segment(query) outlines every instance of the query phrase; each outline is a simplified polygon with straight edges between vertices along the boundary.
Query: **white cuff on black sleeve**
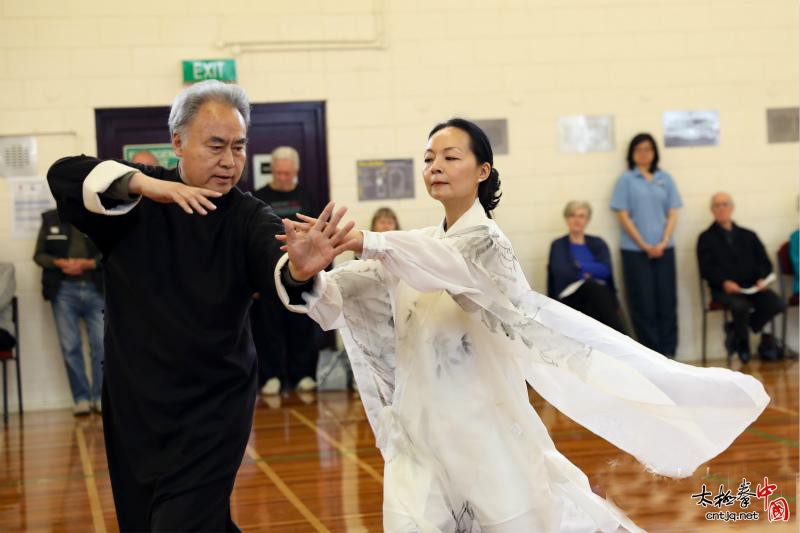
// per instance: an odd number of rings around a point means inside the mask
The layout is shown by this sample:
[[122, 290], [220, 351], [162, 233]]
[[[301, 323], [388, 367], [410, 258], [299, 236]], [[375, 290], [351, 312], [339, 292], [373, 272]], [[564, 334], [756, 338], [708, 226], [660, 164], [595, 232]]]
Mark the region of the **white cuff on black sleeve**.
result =
[[290, 300], [286, 289], [283, 284], [281, 273], [282, 269], [289, 259], [288, 253], [283, 255], [277, 263], [274, 273], [274, 279], [277, 293], [284, 306], [290, 311], [297, 313], [308, 313], [308, 301], [316, 299], [325, 291], [326, 285], [325, 277], [319, 273], [314, 276], [313, 281], [313, 287], [311, 293], [303, 293], [307, 303], [303, 305], [294, 305], [290, 304]]
[[126, 214], [137, 205], [141, 198], [140, 196], [134, 201], [122, 204], [110, 209], [104, 207], [100, 198], [100, 194], [106, 191], [111, 184], [117, 179], [132, 171], [137, 173], [138, 169], [124, 165], [115, 161], [110, 160], [101, 162], [92, 170], [83, 182], [82, 195], [85, 208], [94, 213], [113, 216]]

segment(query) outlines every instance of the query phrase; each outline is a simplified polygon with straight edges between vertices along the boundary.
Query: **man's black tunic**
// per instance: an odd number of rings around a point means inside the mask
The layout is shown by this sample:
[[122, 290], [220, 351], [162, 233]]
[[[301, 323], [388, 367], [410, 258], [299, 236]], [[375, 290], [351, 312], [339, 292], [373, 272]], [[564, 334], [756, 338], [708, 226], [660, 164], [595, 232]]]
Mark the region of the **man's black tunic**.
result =
[[[146, 198], [123, 216], [98, 215], [85, 209], [82, 197], [83, 181], [100, 160], [84, 156], [61, 159], [52, 166], [47, 176], [62, 218], [86, 233], [104, 254], [106, 290], [105, 359], [103, 393], [103, 418], [108, 462], [120, 530], [236, 530], [229, 512], [229, 498], [250, 432], [257, 387], [256, 359], [247, 318], [253, 292], [275, 299], [274, 270], [282, 253], [275, 235], [284, 231], [281, 221], [264, 203], [234, 188], [228, 194], [211, 200], [218, 208], [205, 216], [185, 213], [178, 205], [157, 203]], [[181, 181], [177, 171], [124, 163], [163, 180]]]

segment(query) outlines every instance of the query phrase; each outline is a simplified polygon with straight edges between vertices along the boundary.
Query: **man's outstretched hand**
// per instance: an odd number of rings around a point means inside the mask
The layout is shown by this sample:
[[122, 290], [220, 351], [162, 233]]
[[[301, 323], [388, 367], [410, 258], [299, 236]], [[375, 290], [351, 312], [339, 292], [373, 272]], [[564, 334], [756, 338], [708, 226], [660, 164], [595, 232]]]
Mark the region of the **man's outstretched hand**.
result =
[[285, 242], [284, 248], [289, 256], [288, 268], [292, 278], [302, 282], [311, 278], [330, 264], [336, 256], [346, 251], [355, 251], [360, 244], [357, 239], [352, 238], [349, 234], [356, 224], [352, 220], [339, 229], [338, 225], [347, 211], [347, 207], [343, 207], [334, 213], [335, 203], [329, 202], [313, 224], [309, 223], [299, 225], [287, 219], [283, 219], [285, 235], [277, 235], [278, 239]]
[[186, 185], [182, 183], [161, 180], [149, 177], [140, 172], [136, 172], [129, 182], [128, 190], [131, 194], [142, 195], [154, 201], [161, 203], [174, 203], [178, 205], [188, 214], [197, 213], [204, 216], [210, 211], [216, 210], [216, 206], [211, 202], [210, 198], [217, 198], [223, 195], [218, 191]]

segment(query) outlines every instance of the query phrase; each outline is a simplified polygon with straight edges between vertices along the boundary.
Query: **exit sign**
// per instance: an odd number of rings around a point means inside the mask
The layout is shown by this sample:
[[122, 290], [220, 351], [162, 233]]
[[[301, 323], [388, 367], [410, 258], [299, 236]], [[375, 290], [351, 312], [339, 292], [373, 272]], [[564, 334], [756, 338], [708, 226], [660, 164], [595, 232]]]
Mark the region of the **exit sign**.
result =
[[219, 59], [215, 60], [185, 60], [182, 62], [183, 66], [183, 78], [185, 83], [193, 83], [204, 80], [213, 79], [224, 81], [236, 81], [236, 67], [235, 60], [231, 59]]

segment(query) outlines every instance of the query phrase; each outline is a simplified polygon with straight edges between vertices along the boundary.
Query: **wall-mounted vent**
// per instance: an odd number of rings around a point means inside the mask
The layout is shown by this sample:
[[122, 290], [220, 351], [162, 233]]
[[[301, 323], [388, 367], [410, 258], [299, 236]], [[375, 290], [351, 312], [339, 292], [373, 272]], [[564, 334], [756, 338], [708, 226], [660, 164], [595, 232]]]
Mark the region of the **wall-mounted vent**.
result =
[[28, 176], [37, 174], [37, 145], [36, 138], [32, 136], [0, 136], [0, 176]]

